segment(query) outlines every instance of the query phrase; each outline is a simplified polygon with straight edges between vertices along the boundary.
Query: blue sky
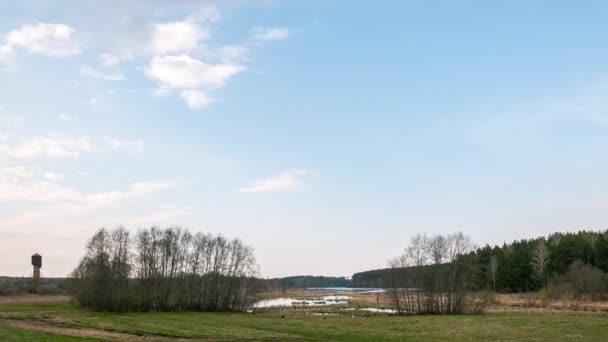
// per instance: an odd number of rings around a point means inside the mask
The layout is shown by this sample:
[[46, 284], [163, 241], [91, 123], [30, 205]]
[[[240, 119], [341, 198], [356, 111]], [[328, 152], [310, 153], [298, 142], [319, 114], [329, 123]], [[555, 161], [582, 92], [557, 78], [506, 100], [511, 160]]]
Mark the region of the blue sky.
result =
[[407, 2], [403, 1], [153, 1], [58, 2], [24, 1], [1, 4], [0, 19], [0, 274], [29, 275], [29, 257], [34, 251], [44, 255], [44, 276], [64, 276], [75, 266], [89, 236], [98, 228], [123, 225], [132, 231], [150, 225], [174, 225], [241, 238], [253, 246], [264, 277], [305, 274], [348, 275], [361, 270], [384, 267], [388, 258], [398, 255], [414, 233], [466, 232], [480, 245], [533, 237], [556, 231], [606, 228], [607, 219], [608, 69], [606, 43], [608, 6], [603, 2], [512, 2], [501, 4], [478, 1]]

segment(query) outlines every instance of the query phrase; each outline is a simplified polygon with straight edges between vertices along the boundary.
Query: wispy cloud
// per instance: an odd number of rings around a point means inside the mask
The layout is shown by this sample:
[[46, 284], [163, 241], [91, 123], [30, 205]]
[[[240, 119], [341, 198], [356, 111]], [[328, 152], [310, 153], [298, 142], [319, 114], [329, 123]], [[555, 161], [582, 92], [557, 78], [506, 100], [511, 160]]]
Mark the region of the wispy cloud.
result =
[[160, 204], [162, 205], [157, 205], [154, 211], [146, 215], [134, 218], [128, 223], [138, 225], [150, 225], [171, 224], [175, 224], [176, 221], [183, 220], [187, 216], [192, 214], [193, 208], [189, 206], [185, 206], [165, 204]]
[[81, 75], [91, 78], [107, 80], [108, 81], [121, 81], [125, 79], [124, 75], [120, 73], [113, 73], [103, 72], [92, 67], [88, 65], [82, 65], [79, 70]]
[[[608, 90], [608, 81], [604, 79], [595, 82], [591, 82], [569, 94], [558, 94], [533, 101], [523, 103], [511, 108], [504, 109], [499, 112], [481, 116], [470, 122], [466, 132], [467, 139], [485, 148], [490, 148], [502, 154], [518, 157], [528, 156], [537, 151], [541, 151], [549, 141], [547, 137], [559, 136], [560, 140], [555, 142], [563, 145], [571, 143], [579, 144], [586, 140], [593, 140], [598, 138], [593, 135], [588, 135], [583, 138], [577, 136], [575, 141], [568, 141], [575, 136], [568, 133], [574, 127], [608, 127], [608, 102], [605, 95]], [[556, 147], [551, 151], [559, 151]]]
[[261, 41], [270, 41], [283, 40], [289, 38], [290, 32], [288, 28], [282, 27], [258, 27], [260, 26], [251, 28], [251, 37], [256, 40]]
[[180, 92], [180, 96], [184, 99], [189, 107], [194, 110], [203, 109], [208, 107], [214, 100], [214, 99], [204, 92], [199, 90], [193, 89], [187, 89], [189, 90], [184, 90]]
[[114, 54], [108, 53], [103, 53], [98, 56], [98, 58], [99, 62], [104, 66], [113, 66], [117, 64], [121, 61], [120, 57]]
[[85, 193], [71, 187], [58, 183], [64, 179], [63, 175], [45, 171], [38, 171], [34, 169], [21, 166], [0, 169], [0, 201], [45, 203], [73, 210], [80, 209], [95, 209], [111, 205], [117, 205], [122, 201], [136, 198], [170, 189], [177, 184], [172, 181], [138, 182], [134, 183], [125, 191], [110, 191], [90, 193]]
[[44, 172], [43, 175], [45, 179], [52, 182], [56, 182], [60, 181], [64, 179], [64, 175], [50, 172], [46, 171], [48, 172]]
[[85, 136], [75, 137], [59, 134], [54, 134], [43, 136], [38, 136], [23, 138], [18, 142], [11, 142], [10, 135], [7, 134], [3, 135], [0, 134], [0, 157], [8, 157], [18, 159], [29, 159], [38, 157], [59, 158], [78, 158], [84, 152], [92, 151], [92, 145], [89, 138]]
[[78, 121], [78, 118], [65, 113], [61, 113], [63, 114], [59, 114], [58, 117], [61, 121], [66, 122], [74, 122]]
[[313, 174], [312, 171], [306, 170], [297, 169], [293, 170], [289, 170], [275, 176], [254, 181], [249, 185], [238, 189], [238, 192], [246, 193], [257, 192], [296, 192], [303, 191], [306, 189], [302, 179]]
[[140, 140], [123, 140], [110, 136], [103, 137], [106, 142], [112, 149], [117, 150], [124, 150], [132, 152], [139, 152], [143, 151], [144, 147], [144, 143]]

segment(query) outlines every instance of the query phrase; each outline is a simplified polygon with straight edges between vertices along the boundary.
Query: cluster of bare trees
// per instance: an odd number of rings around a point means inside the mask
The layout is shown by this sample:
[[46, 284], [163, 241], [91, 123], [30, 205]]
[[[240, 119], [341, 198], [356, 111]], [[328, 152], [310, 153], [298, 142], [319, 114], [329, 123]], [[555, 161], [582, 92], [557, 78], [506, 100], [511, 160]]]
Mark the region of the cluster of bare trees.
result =
[[118, 228], [112, 231], [101, 229], [93, 237], [87, 246], [86, 254], [72, 275], [73, 281], [73, 290], [76, 298], [81, 305], [104, 311], [128, 311], [132, 310], [151, 311], [197, 310], [204, 311], [225, 311], [242, 310], [252, 299], [257, 269], [252, 248], [237, 239], [229, 240], [223, 237], [200, 233], [192, 234], [187, 230], [178, 227], [162, 229], [154, 227], [141, 230], [132, 238], [124, 228]]
[[429, 314], [440, 313], [444, 314], [477, 312], [482, 311], [486, 304], [484, 300], [473, 292], [474, 286], [473, 279], [477, 270], [476, 256], [473, 252], [474, 246], [470, 238], [462, 233], [429, 236], [419, 234], [413, 237], [404, 254], [390, 262], [391, 270], [390, 274], [386, 280], [387, 292], [393, 304], [399, 313], [420, 313]]
[[548, 282], [549, 295], [555, 298], [601, 300], [607, 297], [607, 289], [608, 276], [598, 268], [591, 265], [587, 264], [580, 260], [576, 260], [569, 266], [567, 271], [561, 275], [553, 275]]

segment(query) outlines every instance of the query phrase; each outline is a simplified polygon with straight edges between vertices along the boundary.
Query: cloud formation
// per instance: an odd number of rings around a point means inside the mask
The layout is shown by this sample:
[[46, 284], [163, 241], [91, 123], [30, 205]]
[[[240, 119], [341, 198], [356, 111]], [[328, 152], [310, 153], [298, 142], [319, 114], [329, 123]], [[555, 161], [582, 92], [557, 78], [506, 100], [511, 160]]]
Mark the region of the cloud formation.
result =
[[72, 137], [60, 134], [43, 135], [20, 139], [18, 143], [11, 143], [10, 135], [6, 134], [0, 134], [0, 157], [8, 157], [16, 159], [29, 159], [38, 157], [59, 158], [78, 158], [81, 153], [92, 151], [92, 145], [89, 138], [85, 136], [76, 137]]
[[184, 54], [177, 56], [170, 56], [154, 57], [146, 68], [145, 73], [149, 78], [158, 81], [162, 87], [171, 88], [180, 88], [215, 87], [223, 86], [231, 77], [245, 69], [243, 66], [230, 64], [208, 64]]
[[246, 193], [259, 192], [295, 192], [304, 191], [305, 187], [302, 178], [312, 175], [312, 172], [308, 170], [295, 169], [286, 171], [278, 175], [271, 177], [254, 181], [248, 186], [238, 189], [238, 192]]
[[87, 65], [82, 65], [79, 70], [81, 75], [91, 78], [97, 79], [101, 79], [109, 81], [121, 81], [125, 79], [124, 75], [120, 73], [111, 73], [103, 72]]
[[188, 89], [180, 92], [180, 96], [185, 100], [189, 108], [194, 110], [203, 109], [209, 106], [214, 100], [214, 99], [204, 92], [200, 90], [192, 89]]
[[31, 171], [26, 175], [10, 175], [16, 170], [0, 171], [0, 201], [17, 202], [44, 203], [53, 205], [55, 209], [60, 209], [72, 213], [80, 213], [84, 210], [97, 209], [111, 205], [115, 206], [126, 200], [133, 199], [172, 188], [176, 184], [171, 181], [141, 182], [133, 183], [126, 191], [112, 191], [89, 193], [85, 193], [59, 183], [64, 177], [60, 175], [48, 172], [38, 174]]
[[210, 37], [209, 31], [194, 20], [185, 20], [187, 21], [171, 22], [169, 23], [155, 24], [152, 33], [150, 45], [150, 49], [153, 54], [163, 54], [181, 52], [187, 52], [196, 48], [200, 40]]
[[117, 150], [124, 150], [132, 152], [139, 152], [143, 151], [144, 147], [144, 143], [139, 140], [133, 140], [129, 141], [123, 140], [110, 136], [107, 136], [104, 138], [106, 142], [112, 149]]
[[260, 41], [270, 41], [283, 40], [288, 38], [290, 34], [289, 29], [284, 27], [261, 27], [253, 27], [250, 32], [253, 39]]
[[59, 114], [58, 118], [62, 121], [65, 122], [74, 122], [78, 121], [78, 118], [67, 114], [65, 113], [61, 113], [63, 114]]
[[155, 91], [155, 95], [165, 95], [169, 93], [171, 89], [180, 89], [179, 95], [182, 97], [190, 109], [195, 110], [207, 108], [214, 100], [204, 89], [215, 89], [224, 86], [227, 81], [235, 75], [246, 69], [242, 65], [229, 63], [209, 64], [184, 54], [177, 56], [157, 56], [153, 58], [150, 63], [145, 69], [145, 73], [147, 77], [158, 82], [160, 88]]
[[63, 24], [36, 23], [38, 24], [26, 24], [15, 30], [9, 32], [6, 36], [4, 44], [0, 48], [0, 61], [9, 62], [12, 60], [15, 48], [19, 48], [24, 50], [31, 54], [43, 55], [53, 57], [64, 57], [73, 56], [81, 53], [81, 43], [77, 37], [75, 29], [67, 25]]

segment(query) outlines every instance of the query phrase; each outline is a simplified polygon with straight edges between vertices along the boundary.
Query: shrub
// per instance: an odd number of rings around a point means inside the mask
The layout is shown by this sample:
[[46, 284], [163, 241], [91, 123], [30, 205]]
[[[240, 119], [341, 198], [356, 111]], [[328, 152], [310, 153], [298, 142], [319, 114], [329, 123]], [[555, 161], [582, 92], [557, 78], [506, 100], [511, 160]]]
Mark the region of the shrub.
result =
[[43, 285], [38, 287], [36, 293], [42, 295], [56, 295], [62, 293], [62, 291], [57, 287], [55, 286]]
[[591, 265], [585, 264], [581, 260], [576, 260], [571, 264], [563, 275], [553, 276], [550, 282], [550, 291], [553, 296], [560, 298], [586, 299], [597, 300], [606, 297], [606, 287], [605, 274], [599, 269]]

